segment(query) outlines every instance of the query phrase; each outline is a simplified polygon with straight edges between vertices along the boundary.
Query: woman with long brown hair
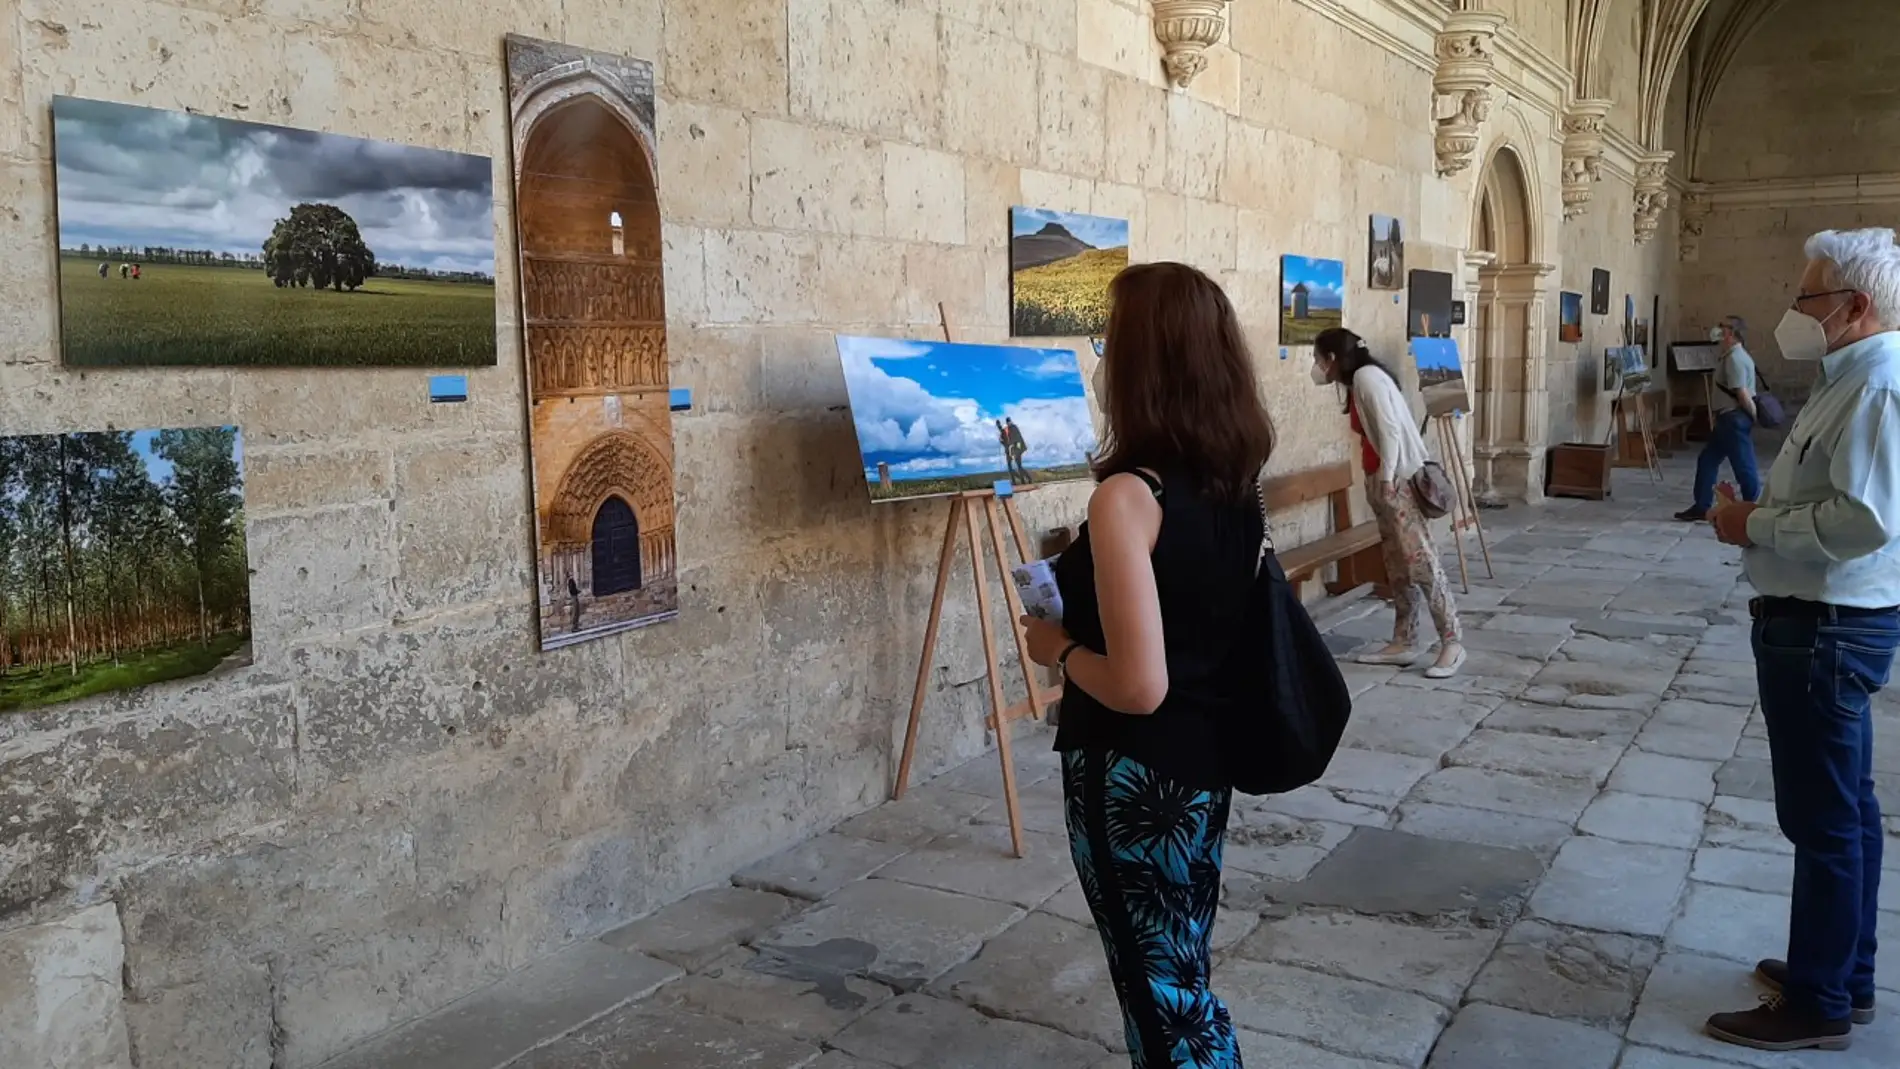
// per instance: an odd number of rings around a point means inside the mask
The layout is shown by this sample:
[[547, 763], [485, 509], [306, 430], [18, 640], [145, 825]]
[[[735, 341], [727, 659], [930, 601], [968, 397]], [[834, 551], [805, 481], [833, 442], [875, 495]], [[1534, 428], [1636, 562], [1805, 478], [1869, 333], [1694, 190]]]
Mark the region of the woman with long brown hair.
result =
[[1111, 283], [1111, 315], [1096, 388], [1107, 426], [1086, 524], [1054, 569], [1065, 609], [1061, 626], [1026, 617], [1032, 659], [1062, 669], [1065, 678], [1056, 748], [1062, 753], [1067, 822], [1075, 866], [1105, 948], [1135, 1069], [1240, 1069], [1241, 1057], [1227, 1009], [1209, 990], [1210, 942], [1220, 891], [1222, 845], [1231, 797], [1216, 737], [1216, 722], [1233, 699], [1224, 666], [1242, 627], [1264, 533], [1256, 482], [1274, 444], [1273, 428], [1259, 397], [1252, 360], [1233, 308], [1218, 284], [1185, 264], [1157, 263], [1127, 268]]

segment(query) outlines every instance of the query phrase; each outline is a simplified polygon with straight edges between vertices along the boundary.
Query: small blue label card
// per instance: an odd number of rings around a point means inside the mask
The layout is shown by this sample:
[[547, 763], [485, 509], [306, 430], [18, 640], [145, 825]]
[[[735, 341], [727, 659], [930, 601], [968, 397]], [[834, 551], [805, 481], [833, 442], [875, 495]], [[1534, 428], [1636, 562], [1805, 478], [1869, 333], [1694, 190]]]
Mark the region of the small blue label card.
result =
[[686, 411], [692, 408], [692, 390], [687, 387], [669, 389], [670, 410], [674, 412]]
[[467, 375], [459, 374], [430, 376], [429, 385], [429, 398], [432, 403], [459, 403], [468, 401]]
[[993, 491], [998, 498], [1005, 498], [1013, 496], [1013, 484], [1011, 480], [1004, 479], [995, 481], [993, 485]]

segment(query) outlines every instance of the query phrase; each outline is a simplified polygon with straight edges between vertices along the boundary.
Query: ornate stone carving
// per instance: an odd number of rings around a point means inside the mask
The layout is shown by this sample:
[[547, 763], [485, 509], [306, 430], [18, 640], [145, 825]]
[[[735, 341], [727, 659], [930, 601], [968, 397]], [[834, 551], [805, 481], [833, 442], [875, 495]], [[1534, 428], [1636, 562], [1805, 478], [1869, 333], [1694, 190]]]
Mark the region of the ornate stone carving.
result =
[[533, 379], [531, 385], [533, 396], [537, 399], [566, 394], [620, 393], [662, 389], [668, 383], [665, 326], [605, 326], [592, 324], [529, 323], [527, 333]]
[[1646, 244], [1654, 238], [1660, 224], [1661, 216], [1669, 207], [1670, 199], [1667, 187], [1667, 168], [1674, 154], [1671, 150], [1643, 155], [1637, 158], [1634, 191], [1634, 220], [1635, 240], [1637, 244]]
[[1681, 215], [1679, 239], [1679, 254], [1681, 262], [1695, 262], [1699, 260], [1700, 241], [1704, 233], [1705, 222], [1711, 211], [1711, 206], [1705, 193], [1698, 190], [1693, 190], [1685, 194], [1681, 206]]
[[1458, 173], [1469, 167], [1478, 149], [1481, 127], [1488, 120], [1492, 102], [1491, 90], [1495, 79], [1494, 39], [1506, 16], [1490, 11], [1458, 11], [1450, 14], [1435, 44], [1437, 67], [1434, 78], [1437, 170], [1442, 177]]
[[1164, 49], [1163, 62], [1171, 84], [1184, 88], [1207, 67], [1206, 50], [1220, 41], [1226, 30], [1227, 0], [1154, 0], [1154, 34]]
[[1606, 100], [1575, 100], [1567, 108], [1562, 121], [1563, 140], [1562, 191], [1565, 219], [1573, 219], [1583, 214], [1592, 198], [1594, 184], [1600, 180], [1601, 164], [1604, 152], [1604, 122], [1612, 103]]
[[530, 254], [523, 256], [523, 289], [528, 321], [552, 320], [597, 323], [626, 323], [659, 324], [665, 321], [663, 272], [659, 263], [638, 263], [618, 258], [545, 257]]

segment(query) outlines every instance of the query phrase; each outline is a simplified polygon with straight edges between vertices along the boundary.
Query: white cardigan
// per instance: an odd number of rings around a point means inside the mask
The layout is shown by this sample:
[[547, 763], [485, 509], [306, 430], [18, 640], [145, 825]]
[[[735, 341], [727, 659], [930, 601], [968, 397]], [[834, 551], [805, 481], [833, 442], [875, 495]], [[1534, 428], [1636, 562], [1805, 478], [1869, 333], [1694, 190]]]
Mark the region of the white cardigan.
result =
[[1418, 472], [1428, 459], [1426, 446], [1420, 432], [1413, 422], [1411, 409], [1398, 385], [1391, 375], [1372, 367], [1365, 367], [1355, 374], [1352, 386], [1354, 405], [1367, 438], [1380, 460], [1379, 478], [1383, 484], [1408, 479]]

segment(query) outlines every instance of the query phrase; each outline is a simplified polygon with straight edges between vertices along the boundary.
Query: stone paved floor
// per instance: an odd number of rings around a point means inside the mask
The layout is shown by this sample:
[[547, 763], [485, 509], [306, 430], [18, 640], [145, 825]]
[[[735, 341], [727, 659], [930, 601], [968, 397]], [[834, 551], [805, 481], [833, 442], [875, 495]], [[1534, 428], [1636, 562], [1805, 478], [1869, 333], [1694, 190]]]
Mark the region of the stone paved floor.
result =
[[[1845, 1054], [1759, 1055], [1702, 1038], [1707, 1013], [1753, 1005], [1752, 960], [1784, 951], [1791, 851], [1777, 832], [1734, 553], [1667, 516], [1686, 501], [1679, 461], [1664, 489], [1619, 471], [1615, 500], [1489, 513], [1497, 578], [1475, 577], [1465, 606], [1472, 660], [1464, 677], [1435, 684], [1416, 672], [1348, 668], [1358, 705], [1347, 743], [1322, 785], [1277, 798], [1236, 802], [1215, 982], [1242, 1030], [1247, 1064], [1272, 1069], [1427, 1066], [1437, 1069], [1710, 1069], [1717, 1065], [1900, 1067], [1900, 820], [1891, 820], [1882, 955], [1891, 1004]], [[514, 1065], [544, 1069], [1105, 1069], [1126, 1065], [1117, 1010], [1063, 841], [1057, 766], [1042, 736], [1017, 742], [1031, 857], [1008, 860], [995, 758], [984, 758], [643, 921], [578, 949], [346, 1062], [353, 1067]], [[1900, 699], [1881, 706], [1879, 767], [1887, 799], [1900, 799]], [[1343, 648], [1388, 635], [1389, 609], [1341, 626]], [[516, 1036], [504, 1043], [481, 1029], [513, 1020]], [[514, 1054], [573, 1025], [580, 1026], [515, 1060]]]

